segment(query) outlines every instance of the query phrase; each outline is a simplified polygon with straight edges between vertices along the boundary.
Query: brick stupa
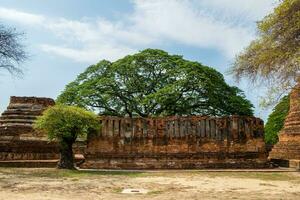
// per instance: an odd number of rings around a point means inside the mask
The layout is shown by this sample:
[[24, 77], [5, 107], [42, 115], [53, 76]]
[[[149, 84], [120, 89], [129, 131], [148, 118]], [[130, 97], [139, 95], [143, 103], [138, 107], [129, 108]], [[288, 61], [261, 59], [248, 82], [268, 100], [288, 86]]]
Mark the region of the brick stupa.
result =
[[[46, 108], [55, 104], [54, 100], [49, 98], [27, 97], [21, 97], [11, 96], [9, 105], [0, 117], [0, 166], [20, 166], [25, 167], [29, 166], [34, 167], [40, 166], [44, 163], [38, 160], [45, 160], [58, 159], [59, 154], [57, 144], [53, 142], [49, 142], [46, 135], [38, 132], [33, 129], [33, 124], [37, 117], [41, 115]], [[50, 166], [55, 166], [57, 162], [53, 162]], [[45, 163], [48, 167], [48, 163]]]
[[[37, 97], [22, 97], [12, 96], [10, 98], [10, 102], [7, 108], [0, 117], [0, 166], [9, 167], [52, 167], [56, 166], [59, 156], [59, 148], [57, 142], [48, 140], [46, 133], [34, 130], [33, 125], [34, 121], [50, 106], [55, 105], [55, 101], [51, 98]], [[78, 141], [73, 146], [73, 153], [82, 155], [85, 149], [85, 141]], [[82, 162], [82, 156], [77, 157], [75, 156], [76, 161]]]
[[41, 115], [46, 108], [55, 104], [54, 100], [50, 98], [28, 97], [22, 97], [12, 96], [10, 98], [10, 102], [7, 108], [0, 117], [0, 136], [8, 136], [13, 136], [13, 140], [27, 137], [31, 137], [31, 139], [35, 139], [37, 136], [31, 135], [34, 131], [32, 125], [36, 118]]
[[299, 169], [300, 159], [300, 83], [298, 83], [293, 89], [290, 95], [290, 108], [289, 113], [285, 120], [284, 127], [279, 135], [279, 141], [274, 147], [270, 153], [269, 158], [273, 161], [283, 166], [295, 167]]

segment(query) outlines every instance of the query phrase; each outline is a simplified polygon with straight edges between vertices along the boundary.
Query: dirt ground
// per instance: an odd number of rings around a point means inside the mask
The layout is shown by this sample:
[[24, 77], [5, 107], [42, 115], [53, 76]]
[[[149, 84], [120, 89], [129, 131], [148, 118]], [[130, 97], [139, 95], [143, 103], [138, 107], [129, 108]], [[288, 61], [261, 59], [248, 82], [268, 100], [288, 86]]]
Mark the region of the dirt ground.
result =
[[[170, 171], [148, 172], [88, 172], [51, 169], [35, 169], [13, 168], [0, 168], [0, 199], [7, 200], [15, 199], [22, 200], [44, 200], [48, 199], [71, 200], [98, 200], [102, 199], [113, 200], [141, 199], [162, 200], [208, 199], [300, 199], [300, 172], [215, 172], [193, 171]], [[148, 194], [122, 194], [123, 189], [132, 189], [130, 188], [147, 190]]]

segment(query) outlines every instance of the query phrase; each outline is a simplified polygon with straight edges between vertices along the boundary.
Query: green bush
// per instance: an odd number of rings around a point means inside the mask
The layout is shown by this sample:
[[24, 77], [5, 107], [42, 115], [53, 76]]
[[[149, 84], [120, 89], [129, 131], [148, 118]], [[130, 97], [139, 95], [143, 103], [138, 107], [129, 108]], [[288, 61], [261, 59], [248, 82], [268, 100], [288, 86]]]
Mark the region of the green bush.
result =
[[275, 107], [273, 110], [273, 111], [269, 116], [267, 122], [265, 126], [265, 140], [267, 144], [273, 144], [277, 143], [278, 139], [278, 135], [279, 131], [283, 128], [284, 122], [285, 119], [289, 111], [289, 96], [284, 96], [280, 101]]

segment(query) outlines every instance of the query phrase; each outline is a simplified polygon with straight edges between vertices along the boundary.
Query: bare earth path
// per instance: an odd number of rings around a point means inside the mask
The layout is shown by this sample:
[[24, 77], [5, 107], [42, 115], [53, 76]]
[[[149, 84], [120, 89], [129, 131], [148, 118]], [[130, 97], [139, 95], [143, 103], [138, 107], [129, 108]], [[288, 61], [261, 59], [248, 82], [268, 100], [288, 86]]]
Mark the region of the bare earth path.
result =
[[[300, 172], [215, 172], [193, 171], [164, 171], [152, 173], [128, 172], [94, 172], [68, 171], [52, 169], [28, 169], [6, 168], [0, 168], [0, 199], [7, 200], [15, 199], [22, 200], [44, 200], [48, 199], [67, 200], [91, 200], [106, 199], [110, 200], [119, 199], [125, 200], [130, 199], [173, 200], [198, 199], [300, 199]], [[145, 189], [149, 192], [146, 194], [121, 194], [122, 190], [127, 188]]]

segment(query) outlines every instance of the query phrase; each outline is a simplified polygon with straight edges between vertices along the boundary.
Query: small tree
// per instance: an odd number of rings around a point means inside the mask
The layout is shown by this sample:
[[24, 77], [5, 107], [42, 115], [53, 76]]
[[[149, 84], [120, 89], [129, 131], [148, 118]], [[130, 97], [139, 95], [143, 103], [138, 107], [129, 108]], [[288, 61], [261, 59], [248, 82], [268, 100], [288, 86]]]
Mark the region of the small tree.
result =
[[90, 112], [78, 107], [61, 105], [57, 105], [47, 109], [42, 116], [38, 117], [37, 121], [35, 122], [34, 127], [39, 130], [45, 131], [47, 133], [50, 140], [57, 140], [59, 144], [60, 148], [60, 160], [58, 164], [58, 168], [73, 169], [74, 167], [74, 163], [72, 147], [78, 136], [85, 137], [89, 134], [98, 132], [100, 128], [100, 124], [97, 117], [94, 113]]

